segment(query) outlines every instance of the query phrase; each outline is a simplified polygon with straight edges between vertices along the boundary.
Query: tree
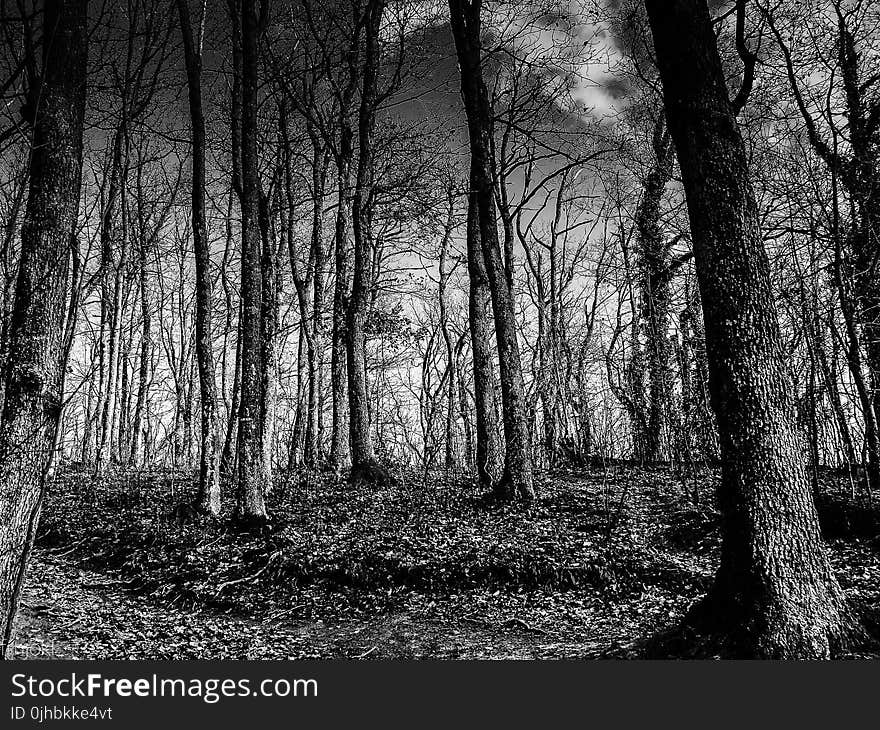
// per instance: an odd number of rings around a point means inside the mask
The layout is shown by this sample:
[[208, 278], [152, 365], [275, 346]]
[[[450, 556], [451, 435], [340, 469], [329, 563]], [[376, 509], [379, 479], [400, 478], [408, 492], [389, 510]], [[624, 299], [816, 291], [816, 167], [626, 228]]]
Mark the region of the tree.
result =
[[492, 170], [492, 114], [487, 90], [482, 75], [481, 22], [481, 0], [450, 0], [451, 26], [459, 64], [462, 97], [467, 118], [471, 160], [470, 176], [471, 198], [479, 223], [480, 247], [489, 285], [495, 322], [501, 384], [505, 443], [504, 476], [495, 489], [504, 496], [521, 498], [527, 501], [534, 499], [531, 449], [526, 417], [525, 390], [517, 334], [514, 295], [499, 242]]
[[70, 248], [77, 224], [81, 180], [87, 56], [87, 0], [62, 0], [46, 4], [43, 15], [43, 70], [35, 116], [29, 169], [30, 183], [22, 235], [22, 251], [10, 326], [7, 363], [5, 369], [6, 394], [0, 421], [0, 608], [3, 618], [3, 652], [7, 647], [45, 490], [45, 475], [62, 400], [60, 371], [65, 306], [68, 290]]
[[703, 0], [646, 1], [663, 88], [667, 122], [677, 152], [688, 205], [696, 266], [704, 312], [710, 391], [720, 437], [722, 473], [718, 499], [722, 515], [722, 559], [708, 596], [690, 612], [686, 622], [722, 642], [724, 649], [736, 655], [767, 658], [828, 658], [848, 645], [856, 635], [856, 625], [823, 546], [803, 459], [803, 443], [794, 420], [792, 399], [788, 387], [766, 251], [763, 245], [745, 149], [728, 93], [707, 5]]
[[367, 395], [366, 348], [365, 328], [371, 285], [371, 214], [367, 199], [370, 194], [371, 180], [373, 176], [373, 143], [377, 103], [380, 99], [379, 78], [381, 56], [380, 32], [386, 0], [368, 0], [364, 12], [364, 54], [360, 103], [358, 115], [358, 143], [359, 151], [354, 192], [352, 198], [352, 224], [354, 243], [353, 279], [347, 314], [347, 360], [349, 404], [349, 422], [352, 468], [350, 477], [352, 481], [374, 481], [388, 478], [376, 462], [369, 425], [369, 407]]
[[[874, 69], [865, 65], [878, 51], [876, 34], [866, 30], [878, 22], [876, 4], [862, 0], [851, 3], [832, 0], [827, 3], [792, 8], [795, 33], [810, 32], [801, 45], [815, 57], [806, 63], [810, 71], [817, 71], [805, 89], [798, 77], [799, 60], [793, 56], [793, 44], [785, 42], [776, 10], [759, 3], [759, 8], [781, 50], [786, 77], [798, 111], [803, 121], [810, 146], [831, 172], [834, 193], [835, 240], [853, 258], [852, 292], [841, 291], [841, 307], [847, 330], [850, 367], [858, 386], [865, 424], [865, 443], [867, 454], [867, 481], [869, 490], [880, 487], [880, 322], [880, 282], [877, 251], [880, 240], [880, 98], [877, 91], [878, 77]], [[851, 222], [845, 232], [840, 230], [837, 185], [845, 189], [852, 202]], [[861, 349], [870, 375], [870, 384], [863, 384]], [[811, 90], [816, 78], [827, 81], [827, 89]], [[819, 47], [823, 39], [830, 39], [829, 48]]]
[[187, 0], [177, 0], [183, 43], [191, 121], [192, 147], [192, 225], [196, 270], [196, 321], [195, 346], [198, 365], [201, 402], [201, 451], [199, 475], [199, 490], [196, 505], [200, 511], [216, 516], [220, 510], [220, 493], [218, 473], [219, 451], [212, 319], [213, 307], [213, 289], [210, 265], [210, 246], [208, 241], [205, 208], [205, 126], [201, 88], [202, 46], [204, 17], [200, 18], [198, 35], [194, 38]]
[[240, 22], [241, 64], [241, 193], [240, 200], [242, 212], [241, 297], [242, 307], [240, 328], [241, 366], [238, 417], [238, 460], [236, 517], [243, 522], [262, 523], [266, 518], [264, 496], [267, 484], [263, 446], [263, 401], [265, 364], [263, 350], [263, 244], [259, 220], [260, 216], [261, 195], [257, 155], [258, 37], [258, 22], [256, 4], [236, 1], [238, 15], [233, 20]]

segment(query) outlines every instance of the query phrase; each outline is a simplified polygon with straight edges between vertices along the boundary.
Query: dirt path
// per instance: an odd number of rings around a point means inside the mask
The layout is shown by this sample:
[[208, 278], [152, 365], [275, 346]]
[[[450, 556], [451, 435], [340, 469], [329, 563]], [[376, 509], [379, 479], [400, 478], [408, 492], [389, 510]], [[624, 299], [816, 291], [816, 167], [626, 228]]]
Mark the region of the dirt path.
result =
[[204, 610], [183, 611], [173, 605], [162, 605], [132, 591], [114, 577], [82, 569], [64, 557], [39, 550], [33, 556], [19, 614], [14, 641], [17, 658], [94, 659], [170, 659], [227, 658], [252, 659], [351, 658], [475, 658], [516, 659], [597, 656], [608, 649], [608, 636], [591, 636], [569, 630], [558, 636], [515, 619], [496, 624], [466, 615], [458, 619], [426, 618], [405, 612], [375, 617], [369, 620], [347, 620], [331, 624], [312, 622], [263, 621]]

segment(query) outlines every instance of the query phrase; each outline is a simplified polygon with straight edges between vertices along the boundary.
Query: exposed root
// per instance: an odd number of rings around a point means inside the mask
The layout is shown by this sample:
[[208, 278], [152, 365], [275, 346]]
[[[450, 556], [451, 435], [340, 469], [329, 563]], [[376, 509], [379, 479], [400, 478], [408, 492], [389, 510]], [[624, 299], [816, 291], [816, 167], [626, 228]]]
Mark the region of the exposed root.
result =
[[530, 492], [511, 478], [510, 475], [505, 473], [502, 478], [493, 484], [492, 492], [486, 498], [498, 502], [520, 502], [526, 505], [532, 504], [535, 500], [534, 493]]
[[711, 594], [694, 603], [679, 626], [653, 637], [644, 645], [642, 655], [647, 658], [793, 659], [833, 659], [851, 656], [860, 650], [876, 650], [876, 642], [856, 614], [844, 602], [830, 601], [830, 609], [821, 615], [809, 617], [792, 609], [782, 610], [779, 605], [762, 608], [753, 604], [749, 610], [740, 603], [725, 601]]
[[348, 480], [349, 484], [353, 486], [362, 485], [374, 487], [386, 487], [398, 484], [397, 479], [384, 467], [375, 460], [371, 460], [363, 463], [354, 464], [349, 475]]

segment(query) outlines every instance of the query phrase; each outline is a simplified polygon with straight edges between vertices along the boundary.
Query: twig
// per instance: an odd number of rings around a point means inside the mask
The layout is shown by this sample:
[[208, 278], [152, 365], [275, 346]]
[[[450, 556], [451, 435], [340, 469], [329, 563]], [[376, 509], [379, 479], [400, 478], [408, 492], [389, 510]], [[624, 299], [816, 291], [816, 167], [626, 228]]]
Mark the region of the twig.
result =
[[219, 593], [227, 587], [233, 585], [254, 580], [269, 568], [276, 558], [280, 557], [282, 551], [275, 551], [269, 558], [266, 564], [262, 568], [252, 575], [224, 582], [217, 587], [216, 592]]
[[107, 588], [117, 586], [129, 586], [136, 582], [132, 579], [130, 580], [114, 580], [99, 582], [81, 582], [79, 587], [87, 589]]

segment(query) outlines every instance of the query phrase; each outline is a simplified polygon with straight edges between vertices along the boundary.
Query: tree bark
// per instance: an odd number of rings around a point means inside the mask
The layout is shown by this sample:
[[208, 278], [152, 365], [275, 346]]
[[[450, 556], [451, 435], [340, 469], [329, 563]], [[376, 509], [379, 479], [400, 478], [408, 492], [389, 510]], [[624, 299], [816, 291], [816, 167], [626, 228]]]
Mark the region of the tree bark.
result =
[[[326, 262], [323, 227], [324, 201], [328, 157], [317, 135], [313, 131], [310, 135], [315, 153], [313, 161], [313, 190], [314, 200], [312, 233], [313, 291], [311, 311], [311, 337], [304, 328], [307, 339], [309, 364], [308, 404], [304, 451], [304, 464], [312, 468], [318, 464], [322, 456], [321, 400], [323, 393], [323, 363], [324, 341], [323, 313], [324, 301], [324, 281]], [[319, 162], [319, 148], [321, 153]]]
[[119, 316], [119, 303], [121, 264], [116, 264], [113, 249], [114, 230], [124, 183], [124, 168], [126, 157], [128, 105], [123, 97], [122, 119], [115, 133], [112, 147], [106, 205], [102, 216], [100, 233], [101, 259], [100, 267], [101, 295], [101, 329], [99, 369], [99, 399], [96, 413], [97, 423], [97, 443], [95, 467], [96, 476], [102, 474], [110, 460], [111, 419], [117, 393], [116, 374], [117, 325]]
[[517, 333], [514, 293], [510, 285], [498, 235], [492, 171], [492, 114], [487, 90], [482, 76], [481, 25], [481, 0], [450, 0], [451, 22], [460, 70], [462, 96], [467, 117], [471, 159], [472, 200], [477, 204], [481, 247], [489, 284], [496, 329], [501, 385], [505, 443], [504, 476], [495, 489], [504, 498], [516, 497], [528, 501], [534, 500], [534, 493], [530, 439], [526, 417], [526, 400]]
[[332, 423], [331, 447], [329, 458], [330, 466], [337, 471], [345, 468], [350, 462], [346, 365], [346, 317], [349, 269], [348, 232], [349, 228], [348, 211], [350, 192], [350, 174], [353, 151], [352, 131], [349, 125], [347, 109], [343, 107], [338, 114], [341, 122], [339, 149], [336, 156], [338, 201], [334, 235], [335, 255], [334, 261], [335, 269], [331, 355]]
[[237, 474], [237, 495], [236, 518], [244, 523], [260, 523], [266, 520], [264, 497], [267, 479], [263, 449], [263, 397], [264, 387], [262, 239], [259, 220], [260, 192], [257, 151], [257, 102], [258, 88], [257, 9], [253, 3], [237, 1], [241, 43], [241, 206], [242, 212], [241, 295], [242, 305], [240, 330], [241, 354], [240, 395], [238, 415]]
[[213, 287], [211, 273], [210, 245], [208, 240], [205, 206], [206, 171], [205, 166], [205, 124], [201, 93], [202, 45], [201, 23], [198, 36], [194, 37], [187, 0], [177, 0], [183, 42], [190, 110], [192, 143], [192, 188], [191, 192], [192, 224], [196, 273], [195, 318], [195, 347], [198, 366], [200, 391], [200, 431], [201, 449], [198, 490], [195, 507], [200, 511], [215, 516], [220, 513], [220, 487], [218, 473], [219, 448], [212, 319], [213, 307]]
[[503, 456], [498, 424], [494, 368], [491, 341], [492, 334], [491, 299], [482, 252], [477, 206], [472, 173], [467, 219], [467, 242], [469, 285], [469, 326], [471, 337], [474, 388], [476, 445], [475, 453], [477, 478], [481, 487], [494, 492], [500, 480]]
[[380, 58], [379, 33], [386, 4], [385, 0], [368, 0], [364, 24], [364, 54], [361, 95], [358, 119], [358, 138], [359, 152], [354, 193], [352, 200], [352, 224], [354, 244], [354, 254], [352, 287], [348, 305], [346, 333], [349, 407], [349, 429], [352, 467], [350, 477], [353, 482], [360, 480], [375, 481], [385, 474], [376, 464], [369, 424], [369, 412], [367, 380], [368, 375], [365, 364], [366, 344], [365, 325], [368, 312], [371, 283], [371, 212], [368, 200], [373, 172], [373, 143]]
[[639, 244], [641, 327], [643, 334], [648, 384], [647, 391], [647, 427], [641, 437], [644, 458], [649, 462], [665, 461], [669, 458], [670, 416], [672, 393], [671, 350], [669, 337], [671, 288], [670, 245], [664, 238], [660, 224], [662, 199], [666, 187], [672, 177], [674, 158], [671, 141], [665, 128], [665, 120], [661, 119], [656, 124], [653, 137], [653, 164], [644, 182], [642, 196], [636, 216]]
[[55, 425], [61, 409], [59, 369], [68, 281], [70, 247], [77, 223], [81, 177], [87, 53], [87, 0], [46, 3], [43, 14], [43, 71], [30, 160], [30, 185], [21, 239], [22, 252], [10, 325], [8, 355], [5, 369], [6, 395], [0, 421], [0, 608], [3, 618], [3, 654], [9, 646], [13, 623], [45, 489], [45, 478]]
[[663, 86], [667, 121], [677, 150], [690, 217], [695, 259], [704, 311], [711, 399], [721, 441], [722, 476], [718, 494], [723, 536], [721, 563], [708, 596], [690, 612], [687, 622], [720, 641], [724, 651], [738, 656], [773, 658], [827, 658], [851, 642], [855, 625], [822, 543], [803, 458], [803, 444], [794, 419], [792, 399], [788, 387], [767, 255], [764, 249], [744, 145], [729, 99], [706, 0], [645, 0]]

